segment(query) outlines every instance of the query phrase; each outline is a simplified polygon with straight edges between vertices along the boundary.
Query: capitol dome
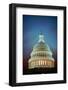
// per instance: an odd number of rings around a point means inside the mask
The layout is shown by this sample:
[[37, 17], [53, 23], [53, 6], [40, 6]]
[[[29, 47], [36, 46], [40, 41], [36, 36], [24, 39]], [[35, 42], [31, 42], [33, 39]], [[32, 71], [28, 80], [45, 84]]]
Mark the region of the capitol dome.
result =
[[54, 66], [54, 58], [52, 57], [52, 53], [49, 47], [46, 43], [44, 39], [44, 35], [40, 34], [42, 35], [39, 35], [39, 39], [37, 44], [34, 46], [30, 56], [31, 56], [29, 60], [28, 61], [28, 67], [29, 69], [38, 68], [53, 68]]

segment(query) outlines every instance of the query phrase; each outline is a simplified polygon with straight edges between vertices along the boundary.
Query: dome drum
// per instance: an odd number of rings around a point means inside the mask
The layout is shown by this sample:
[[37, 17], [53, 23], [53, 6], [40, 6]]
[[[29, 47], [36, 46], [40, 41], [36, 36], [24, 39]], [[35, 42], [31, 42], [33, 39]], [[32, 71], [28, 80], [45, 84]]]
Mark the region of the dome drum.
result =
[[40, 68], [53, 68], [54, 66], [54, 61], [50, 60], [45, 59], [47, 60], [42, 59], [44, 60], [34, 60], [29, 62], [29, 69]]

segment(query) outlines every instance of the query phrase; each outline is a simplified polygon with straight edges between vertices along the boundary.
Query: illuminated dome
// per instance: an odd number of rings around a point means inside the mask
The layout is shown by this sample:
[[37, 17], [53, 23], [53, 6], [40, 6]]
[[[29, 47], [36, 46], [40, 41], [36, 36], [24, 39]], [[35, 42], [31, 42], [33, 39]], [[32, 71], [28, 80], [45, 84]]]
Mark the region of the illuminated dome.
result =
[[37, 44], [33, 47], [33, 50], [31, 54], [31, 57], [28, 62], [28, 67], [29, 69], [36, 68], [53, 68], [54, 66], [54, 60], [52, 56], [52, 53], [49, 47], [44, 40], [44, 36], [42, 35], [43, 34], [39, 35], [39, 40]]

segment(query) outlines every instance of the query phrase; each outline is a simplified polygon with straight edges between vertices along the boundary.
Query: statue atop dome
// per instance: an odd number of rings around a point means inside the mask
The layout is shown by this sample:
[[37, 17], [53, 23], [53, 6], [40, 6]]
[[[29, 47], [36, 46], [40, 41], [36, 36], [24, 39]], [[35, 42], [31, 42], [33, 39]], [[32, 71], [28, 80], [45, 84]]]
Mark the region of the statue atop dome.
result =
[[39, 42], [46, 42], [44, 40], [44, 36], [45, 35], [41, 34], [39, 36]]

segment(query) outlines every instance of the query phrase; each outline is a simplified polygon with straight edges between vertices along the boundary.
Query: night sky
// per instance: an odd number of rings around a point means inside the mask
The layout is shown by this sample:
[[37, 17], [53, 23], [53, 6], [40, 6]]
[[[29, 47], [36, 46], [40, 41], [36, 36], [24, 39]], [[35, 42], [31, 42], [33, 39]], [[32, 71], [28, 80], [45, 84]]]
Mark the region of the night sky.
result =
[[33, 46], [36, 44], [39, 38], [38, 38], [40, 33], [42, 33], [44, 36], [45, 41], [49, 46], [50, 48], [57, 49], [57, 17], [55, 16], [38, 16], [28, 15], [24, 15], [22, 16], [23, 20], [23, 44], [24, 44], [23, 48], [24, 56], [23, 55], [24, 66], [23, 64], [24, 68], [27, 68], [27, 60], [29, 59], [30, 55], [30, 54], [32, 51]]

